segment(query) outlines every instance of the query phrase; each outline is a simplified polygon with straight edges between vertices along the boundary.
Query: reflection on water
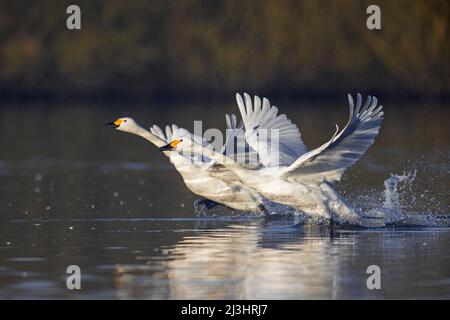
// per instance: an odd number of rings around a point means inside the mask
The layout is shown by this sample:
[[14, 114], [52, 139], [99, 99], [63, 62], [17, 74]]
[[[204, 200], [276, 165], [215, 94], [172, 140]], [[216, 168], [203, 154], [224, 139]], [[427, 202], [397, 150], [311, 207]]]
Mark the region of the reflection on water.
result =
[[[16, 239], [7, 245], [0, 246], [0, 298], [46, 298], [51, 297], [72, 298], [171, 299], [290, 299], [331, 298], [450, 298], [450, 281], [449, 256], [450, 229], [345, 230], [334, 230], [324, 227], [295, 225], [290, 219], [283, 220], [234, 218], [230, 221], [226, 219], [165, 219], [46, 221], [13, 221], [1, 227], [2, 239]], [[65, 290], [65, 268], [72, 263], [82, 268], [82, 290], [76, 291]], [[380, 266], [382, 271], [382, 291], [371, 291], [366, 288], [366, 267], [374, 264]]]
[[[178, 175], [160, 152], [143, 140], [105, 128], [103, 123], [122, 115], [131, 115], [146, 125], [173, 123], [192, 128], [194, 119], [204, 119], [204, 127], [224, 127], [224, 120], [217, 115], [236, 110], [234, 105], [215, 107], [217, 112], [206, 112], [208, 105], [172, 106], [164, 108], [152, 106], [57, 106], [17, 105], [3, 106], [0, 113], [0, 298], [169, 298], [173, 299], [208, 298], [450, 298], [450, 230], [446, 228], [415, 228], [368, 230], [344, 230], [299, 225], [289, 217], [258, 218], [242, 214], [233, 215], [227, 210], [216, 212], [214, 216], [198, 218], [192, 211], [192, 202], [197, 198], [187, 191]], [[417, 170], [416, 180], [399, 191], [399, 203], [405, 211], [416, 213], [449, 214], [449, 163], [450, 137], [448, 129], [449, 109], [438, 105], [391, 106], [385, 101], [386, 116], [380, 135], [365, 157], [345, 175], [338, 187], [355, 205], [367, 209], [383, 206], [383, 181], [392, 173]], [[332, 135], [334, 122], [345, 123], [347, 109], [344, 102], [337, 108], [327, 104], [281, 108], [300, 126], [307, 146], [317, 146]], [[65, 285], [66, 267], [73, 264], [80, 265], [82, 272], [82, 291], [68, 291]], [[366, 288], [366, 267], [372, 264], [380, 265], [382, 272], [382, 291], [371, 291]]]

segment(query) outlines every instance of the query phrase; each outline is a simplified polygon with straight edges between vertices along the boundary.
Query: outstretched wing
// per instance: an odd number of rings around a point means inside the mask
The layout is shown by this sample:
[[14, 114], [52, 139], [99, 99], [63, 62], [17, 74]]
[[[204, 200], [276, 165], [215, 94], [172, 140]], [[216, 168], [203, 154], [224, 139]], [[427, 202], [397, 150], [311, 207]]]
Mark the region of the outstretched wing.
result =
[[233, 155], [237, 153], [239, 148], [236, 145], [241, 138], [245, 142], [243, 126], [242, 121], [238, 126], [237, 122], [237, 118], [235, 114], [225, 114], [226, 126], [226, 139], [224, 144], [221, 150], [220, 150], [222, 154], [226, 154]]
[[258, 154], [262, 163], [267, 167], [282, 165], [286, 166], [291, 164], [299, 157], [308, 151], [301, 138], [301, 134], [296, 125], [283, 114], [278, 115], [278, 108], [270, 105], [269, 99], [263, 98], [262, 102], [259, 97], [255, 95], [253, 104], [251, 97], [246, 93], [244, 93], [244, 100], [240, 94], [236, 94], [236, 99], [243, 121], [245, 128], [245, 135], [247, 142]]
[[[224, 144], [220, 151], [220, 153], [224, 154], [231, 158], [244, 167], [248, 169], [254, 169], [260, 166], [260, 164], [257, 159], [257, 154], [255, 150], [250, 146], [246, 143], [245, 136], [244, 127], [242, 121], [238, 126], [236, 114], [225, 114], [226, 126], [226, 139]], [[215, 161], [211, 160], [205, 168], [210, 169], [213, 165], [217, 165]]]
[[[197, 137], [190, 133], [187, 129], [181, 128], [174, 124], [170, 126], [168, 124], [165, 128], [165, 134], [159, 126], [154, 125], [150, 128], [150, 132], [156, 136], [169, 143], [175, 139], [185, 136], [188, 136], [196, 142], [198, 143], [202, 143], [201, 138]], [[182, 155], [194, 163], [201, 166], [206, 164], [211, 160], [209, 159], [205, 160], [200, 156], [192, 153], [188, 154], [183, 153]]]
[[345, 169], [352, 165], [365, 153], [369, 146], [373, 144], [375, 138], [379, 131], [383, 117], [382, 105], [378, 106], [376, 97], [368, 97], [364, 106], [362, 106], [362, 98], [361, 94], [357, 94], [356, 108], [354, 105], [354, 100], [349, 93], [348, 98], [350, 113], [348, 122], [344, 129], [338, 134], [338, 129], [330, 140], [318, 148], [307, 153], [298, 158], [296, 161], [282, 172], [281, 176], [287, 180], [301, 181], [314, 180], [339, 181]]
[[160, 127], [156, 125], [153, 125], [153, 126], [149, 128], [150, 132], [154, 135], [163, 140], [167, 143], [169, 143], [167, 138], [166, 137], [164, 133]]
[[154, 125], [150, 128], [150, 132], [154, 135], [165, 141], [167, 143], [169, 143], [176, 138], [181, 136], [185, 134], [190, 134], [189, 131], [183, 128], [179, 128], [177, 125], [173, 124], [171, 126], [167, 125], [165, 128], [165, 133], [159, 126], [155, 125]]

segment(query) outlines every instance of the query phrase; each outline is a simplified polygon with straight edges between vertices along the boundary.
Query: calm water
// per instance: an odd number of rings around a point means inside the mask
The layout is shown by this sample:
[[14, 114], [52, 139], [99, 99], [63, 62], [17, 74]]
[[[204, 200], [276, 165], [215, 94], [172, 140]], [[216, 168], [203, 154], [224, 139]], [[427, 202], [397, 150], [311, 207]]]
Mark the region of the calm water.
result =
[[[193, 128], [193, 120], [204, 119], [204, 127], [224, 128], [223, 113], [238, 111], [232, 103], [226, 106], [200, 103], [196, 105], [71, 105], [1, 105], [0, 115], [0, 298], [136, 298], [140, 299], [249, 298], [285, 299], [312, 298], [450, 298], [450, 228], [408, 227], [370, 230], [329, 228], [299, 224], [295, 218], [282, 216], [258, 217], [218, 209], [206, 217], [197, 217], [191, 205], [196, 197], [185, 188], [179, 176], [160, 152], [140, 138], [105, 128], [103, 123], [124, 115], [133, 116], [144, 125], [176, 123], [189, 129]], [[400, 105], [384, 101], [386, 113], [380, 135], [363, 159], [347, 172], [338, 189], [357, 206], [367, 210], [383, 206], [384, 181], [389, 175], [417, 170], [417, 177], [412, 183], [399, 186], [399, 197], [402, 210], [414, 214], [446, 215], [450, 213], [449, 180], [450, 135], [449, 130], [450, 110], [448, 106], [431, 103]], [[300, 126], [306, 144], [311, 147], [317, 146], [333, 135], [335, 122], [343, 126], [348, 114], [344, 98], [340, 104], [306, 104], [279, 108]], [[66, 267], [73, 264], [81, 266], [83, 289], [71, 291], [66, 288]], [[370, 265], [379, 265], [382, 273], [382, 290], [368, 290], [366, 268]]]

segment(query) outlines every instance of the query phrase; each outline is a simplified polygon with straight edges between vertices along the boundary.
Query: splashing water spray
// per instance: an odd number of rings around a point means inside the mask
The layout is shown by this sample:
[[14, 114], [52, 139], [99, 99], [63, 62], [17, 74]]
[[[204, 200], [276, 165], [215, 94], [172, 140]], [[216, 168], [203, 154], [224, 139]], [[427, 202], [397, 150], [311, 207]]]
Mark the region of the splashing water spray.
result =
[[408, 216], [407, 214], [403, 212], [400, 195], [399, 184], [405, 184], [409, 187], [416, 177], [417, 170], [414, 171], [408, 173], [404, 172], [403, 175], [391, 174], [389, 178], [384, 181], [385, 190], [384, 191], [384, 202], [381, 207], [373, 208], [366, 212], [366, 216], [374, 218], [382, 218], [385, 224], [394, 224], [403, 223]]
[[400, 202], [400, 194], [398, 188], [399, 183], [403, 183], [410, 186], [415, 179], [416, 178], [417, 170], [412, 171], [414, 172], [405, 173], [402, 175], [391, 174], [391, 175], [388, 179], [384, 181], [385, 190], [384, 191], [384, 209], [401, 213], [402, 209], [402, 206]]
[[417, 170], [414, 171], [400, 175], [392, 174], [388, 179], [384, 181], [385, 190], [384, 191], [384, 203], [381, 211], [383, 214], [385, 223], [390, 224], [398, 224], [404, 226], [433, 226], [431, 227], [442, 226], [446, 227], [450, 226], [450, 216], [436, 216], [431, 214], [405, 213], [401, 200], [399, 186], [402, 185], [403, 189], [411, 186], [416, 177]]

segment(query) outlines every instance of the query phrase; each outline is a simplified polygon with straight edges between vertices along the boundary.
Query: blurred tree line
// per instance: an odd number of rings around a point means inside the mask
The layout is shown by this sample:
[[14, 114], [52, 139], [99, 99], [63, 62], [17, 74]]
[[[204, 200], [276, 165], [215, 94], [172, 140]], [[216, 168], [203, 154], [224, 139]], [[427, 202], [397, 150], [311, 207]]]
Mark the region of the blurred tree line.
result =
[[[244, 90], [269, 94], [299, 95], [304, 94], [329, 94], [370, 90], [391, 93], [449, 96], [450, 89], [450, 31], [449, 27], [450, 5], [449, 0], [417, 0], [375, 1], [382, 9], [382, 31], [373, 31], [366, 29], [366, 9], [373, 1], [349, 0], [230, 0], [224, 1], [206, 0], [122, 1], [118, 0], [98, 1], [14, 1], [2, 0], [0, 4], [0, 94], [18, 96], [28, 94], [65, 95], [69, 94], [118, 95], [164, 95], [177, 97]], [[66, 7], [71, 4], [79, 4], [82, 12], [82, 31], [69, 31], [66, 27]]]

